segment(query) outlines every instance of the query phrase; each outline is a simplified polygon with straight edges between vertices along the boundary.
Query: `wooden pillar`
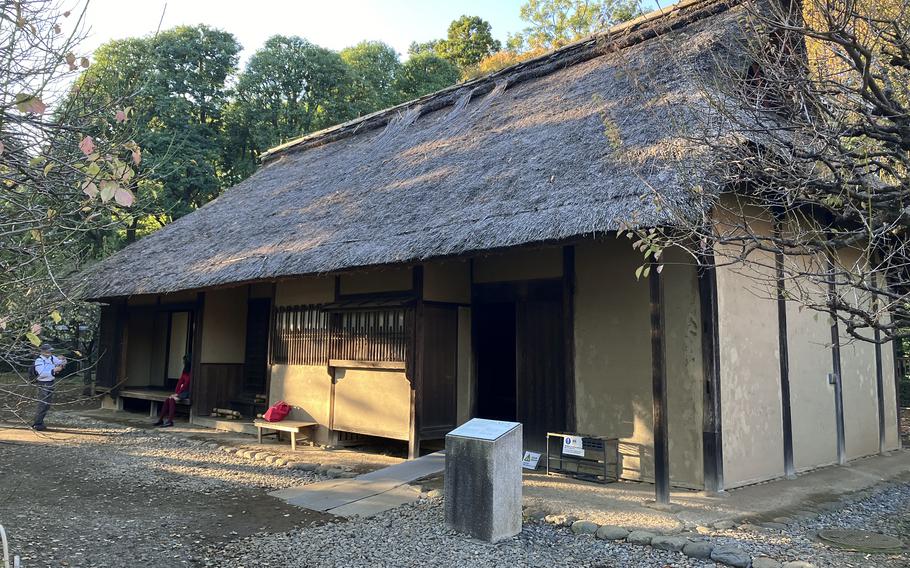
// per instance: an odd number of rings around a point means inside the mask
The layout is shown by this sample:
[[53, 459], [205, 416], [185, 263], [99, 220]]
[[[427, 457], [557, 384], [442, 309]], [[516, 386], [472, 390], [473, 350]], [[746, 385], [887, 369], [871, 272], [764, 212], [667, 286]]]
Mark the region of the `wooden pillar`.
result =
[[411, 340], [412, 352], [408, 373], [411, 384], [409, 448], [408, 453], [409, 459], [417, 459], [420, 455], [420, 430], [422, 419], [423, 391], [424, 331], [423, 278], [423, 266], [414, 266], [413, 271], [413, 290], [416, 297], [416, 301], [412, 313], [412, 336]]
[[668, 504], [670, 487], [669, 468], [667, 394], [665, 348], [664, 302], [663, 283], [657, 264], [650, 265], [649, 280], [652, 368], [653, 431], [654, 439], [654, 459], [655, 501], [659, 504]]
[[[784, 274], [784, 257], [782, 251], [775, 251], [776, 292], [778, 319], [779, 351], [780, 381], [782, 419], [783, 451], [785, 474], [788, 478], [795, 477], [796, 473], [794, 460], [792, 422], [790, 381], [789, 372], [788, 330], [787, 321], [786, 292]], [[773, 228], [774, 236], [779, 239], [781, 235], [781, 222], [775, 218]]]
[[[875, 329], [874, 333], [875, 345], [876, 371], [876, 391], [877, 397], [878, 419], [879, 445], [879, 453], [884, 453], [886, 444], [885, 437], [885, 432], [886, 428], [884, 415], [885, 411], [884, 394], [884, 379], [881, 338], [881, 333], [879, 329]], [[896, 391], [895, 396], [900, 396]]]
[[119, 346], [117, 354], [116, 378], [114, 389], [119, 390], [127, 380], [128, 358], [129, 326], [129, 307], [126, 301], [123, 304], [118, 306], [117, 314]]
[[196, 402], [197, 396], [196, 386], [201, 379], [201, 352], [204, 312], [205, 296], [205, 292], [198, 292], [193, 317], [193, 329], [191, 361], [191, 369], [190, 396], [191, 400], [195, 402], [190, 407], [190, 422], [198, 415], [199, 406]]
[[574, 318], [575, 279], [575, 247], [571, 245], [563, 247], [563, 304], [565, 380], [566, 414], [566, 422], [565, 427], [567, 432], [575, 432], [577, 424], [576, 402], [575, 367]]
[[[838, 464], [846, 464], [844, 411], [843, 404], [841, 354], [839, 340], [839, 324], [836, 316], [832, 315], [831, 335], [832, 353], [832, 367], [833, 371], [829, 381], [834, 385], [835, 395], [835, 402], [837, 449]], [[836, 295], [835, 271], [833, 261], [829, 253], [827, 257], [829, 276], [828, 293], [832, 300]]]
[[713, 253], [702, 256], [698, 272], [698, 280], [702, 342], [702, 361], [704, 377], [703, 400], [703, 467], [705, 491], [720, 492], [724, 488], [722, 440], [720, 362], [716, 270]]

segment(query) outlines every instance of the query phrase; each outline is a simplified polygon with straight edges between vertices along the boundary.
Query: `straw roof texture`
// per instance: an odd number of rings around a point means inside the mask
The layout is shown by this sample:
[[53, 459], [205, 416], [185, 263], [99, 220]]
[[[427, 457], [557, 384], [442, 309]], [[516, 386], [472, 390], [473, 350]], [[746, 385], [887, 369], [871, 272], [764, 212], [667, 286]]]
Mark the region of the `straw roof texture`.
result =
[[670, 222], [671, 212], [697, 208], [689, 188], [698, 181], [686, 174], [686, 125], [706, 108], [693, 81], [708, 72], [736, 41], [740, 11], [733, 1], [696, 0], [638, 20], [517, 66], [288, 143], [267, 153], [258, 172], [208, 204], [84, 271], [78, 278], [80, 297], [93, 299], [175, 291], [422, 260], [598, 234], [628, 226], [656, 226]]

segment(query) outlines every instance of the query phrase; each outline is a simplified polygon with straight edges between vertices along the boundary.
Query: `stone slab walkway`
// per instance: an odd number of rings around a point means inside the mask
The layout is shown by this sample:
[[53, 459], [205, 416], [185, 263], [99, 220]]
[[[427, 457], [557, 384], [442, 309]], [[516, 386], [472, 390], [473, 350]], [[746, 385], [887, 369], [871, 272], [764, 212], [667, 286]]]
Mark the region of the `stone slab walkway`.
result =
[[379, 513], [418, 500], [420, 492], [407, 484], [425, 477], [442, 473], [445, 463], [444, 452], [436, 452], [414, 460], [407, 461], [349, 479], [339, 479], [276, 491], [269, 494], [293, 505], [315, 511], [324, 512], [345, 517], [369, 517]]

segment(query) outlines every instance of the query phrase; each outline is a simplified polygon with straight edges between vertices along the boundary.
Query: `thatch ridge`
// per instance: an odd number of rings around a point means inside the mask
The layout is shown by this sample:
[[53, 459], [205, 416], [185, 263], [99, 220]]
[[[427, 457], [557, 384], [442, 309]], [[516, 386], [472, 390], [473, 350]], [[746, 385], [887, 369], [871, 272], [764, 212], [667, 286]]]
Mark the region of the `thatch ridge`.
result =
[[622, 226], [666, 225], [679, 211], [698, 211], [689, 187], [699, 182], [685, 175], [687, 124], [705, 109], [691, 78], [709, 74], [718, 54], [725, 54], [742, 34], [734, 1], [695, 0], [685, 5], [639, 21], [491, 76], [303, 138], [271, 152], [258, 171], [211, 202], [86, 270], [77, 277], [79, 297], [94, 299], [164, 293], [428, 260], [606, 233]]
[[385, 126], [409, 110], [417, 109], [420, 116], [455, 104], [459, 99], [474, 100], [487, 94], [499, 84], [505, 84], [505, 88], [551, 73], [561, 68], [576, 64], [612, 51], [620, 50], [726, 10], [744, 0], [684, 0], [664, 8], [660, 8], [626, 22], [617, 24], [607, 29], [537, 57], [504, 68], [484, 76], [473, 79], [373, 113], [296, 138], [266, 151], [260, 157], [260, 162], [265, 163], [291, 152], [300, 151]]

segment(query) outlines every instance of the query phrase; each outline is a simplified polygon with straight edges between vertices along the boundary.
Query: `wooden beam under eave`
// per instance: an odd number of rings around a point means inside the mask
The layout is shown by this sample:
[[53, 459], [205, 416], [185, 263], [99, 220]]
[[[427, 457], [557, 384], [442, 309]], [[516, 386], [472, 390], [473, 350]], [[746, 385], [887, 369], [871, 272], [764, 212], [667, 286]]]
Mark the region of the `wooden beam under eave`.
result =
[[668, 425], [665, 342], [665, 327], [663, 282], [657, 264], [650, 265], [649, 280], [651, 343], [653, 420], [655, 499], [657, 504], [665, 505], [669, 503], [670, 483], [669, 468]]

